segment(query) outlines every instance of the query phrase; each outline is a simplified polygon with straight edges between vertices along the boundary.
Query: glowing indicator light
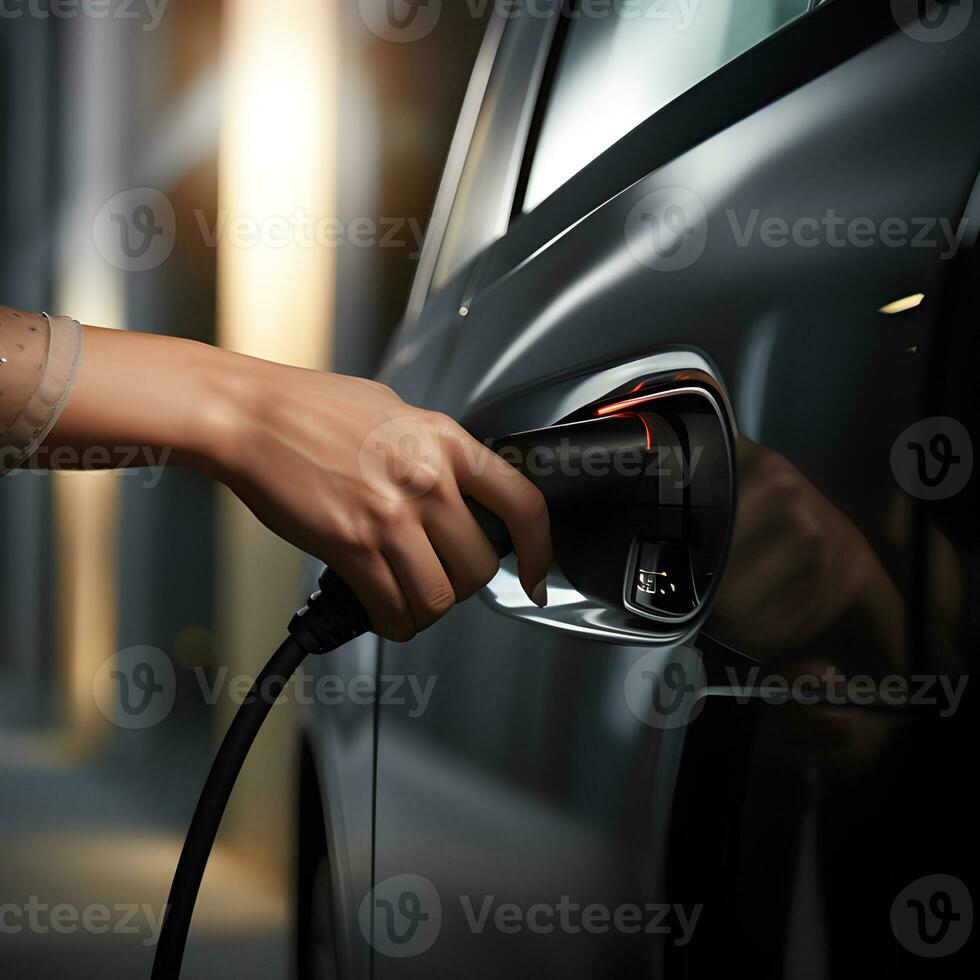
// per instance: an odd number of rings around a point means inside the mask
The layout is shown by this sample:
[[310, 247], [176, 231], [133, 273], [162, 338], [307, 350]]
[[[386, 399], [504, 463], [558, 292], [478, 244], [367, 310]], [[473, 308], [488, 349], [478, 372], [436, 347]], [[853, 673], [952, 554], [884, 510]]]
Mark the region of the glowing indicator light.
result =
[[879, 309], [878, 312], [887, 315], [895, 315], [918, 307], [923, 301], [925, 297], [925, 293], [915, 293], [887, 304]]
[[653, 396], [647, 395], [644, 396], [632, 398], [602, 406], [596, 410], [596, 415], [603, 416], [618, 413], [630, 408], [647, 403], [653, 399]]

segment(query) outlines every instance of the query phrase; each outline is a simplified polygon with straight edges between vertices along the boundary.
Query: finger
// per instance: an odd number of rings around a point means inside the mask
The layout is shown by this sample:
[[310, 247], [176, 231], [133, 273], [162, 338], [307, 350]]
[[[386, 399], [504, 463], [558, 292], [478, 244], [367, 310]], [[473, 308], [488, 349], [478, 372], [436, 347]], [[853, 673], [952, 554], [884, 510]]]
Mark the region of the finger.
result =
[[463, 494], [474, 498], [502, 519], [508, 528], [518, 560], [520, 580], [528, 596], [541, 607], [547, 603], [546, 580], [552, 557], [551, 535], [546, 503], [540, 491], [515, 468], [465, 433], [459, 442], [453, 463], [458, 487]]
[[499, 567], [497, 554], [480, 526], [467, 507], [455, 485], [451, 485], [443, 499], [425, 519], [424, 526], [427, 535], [451, 583], [457, 602], [470, 597], [492, 579]]
[[405, 642], [413, 637], [417, 631], [409, 603], [393, 570], [383, 555], [373, 551], [364, 556], [346, 560], [341, 576], [353, 590], [369, 615], [373, 631], [387, 639], [399, 642]]
[[456, 601], [455, 593], [445, 570], [440, 562], [426, 533], [420, 524], [411, 523], [403, 526], [389, 536], [382, 546], [382, 550], [393, 571], [406, 598], [417, 630], [425, 629], [451, 609]]

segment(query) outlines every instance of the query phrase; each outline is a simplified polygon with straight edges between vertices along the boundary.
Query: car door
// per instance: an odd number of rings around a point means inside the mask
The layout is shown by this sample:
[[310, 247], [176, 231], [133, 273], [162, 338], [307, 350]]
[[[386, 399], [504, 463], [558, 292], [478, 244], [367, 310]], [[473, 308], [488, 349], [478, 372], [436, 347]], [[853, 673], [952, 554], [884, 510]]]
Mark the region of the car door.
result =
[[[944, 814], [966, 812], [957, 780], [944, 780], [937, 813], [927, 774], [945, 772], [960, 748], [968, 572], [953, 523], [934, 520], [934, 469], [962, 474], [967, 442], [935, 411], [968, 227], [964, 220], [980, 157], [978, 27], [955, 11], [923, 20], [916, 6], [890, 2], [758, 3], [748, 16], [721, 2], [705, 2], [685, 26], [653, 17], [607, 24], [575, 5], [562, 15], [507, 17], [500, 51], [523, 50], [506, 68], [521, 83], [499, 132], [491, 124], [466, 161], [476, 169], [489, 147], [506, 146], [521, 164], [492, 189], [490, 211], [511, 220], [481, 225], [456, 312], [443, 329], [439, 362], [421, 361], [404, 336], [391, 351], [383, 377], [399, 391], [458, 418], [482, 439], [547, 426], [648, 378], [709, 378], [733, 413], [738, 501], [727, 564], [713, 596], [713, 614], [696, 633], [645, 639], [613, 610], [588, 610], [558, 587], [544, 612], [523, 609], [507, 590], [507, 568], [488, 589], [407, 645], [383, 644], [378, 671], [426, 693], [377, 706], [373, 886], [358, 909], [377, 978], [533, 975], [714, 977], [733, 963], [759, 977], [956, 974], [966, 914], [955, 868], [962, 836], [943, 834]], [[661, 693], [682, 693], [685, 711], [675, 718], [656, 708]], [[915, 685], [932, 677], [933, 701]]]

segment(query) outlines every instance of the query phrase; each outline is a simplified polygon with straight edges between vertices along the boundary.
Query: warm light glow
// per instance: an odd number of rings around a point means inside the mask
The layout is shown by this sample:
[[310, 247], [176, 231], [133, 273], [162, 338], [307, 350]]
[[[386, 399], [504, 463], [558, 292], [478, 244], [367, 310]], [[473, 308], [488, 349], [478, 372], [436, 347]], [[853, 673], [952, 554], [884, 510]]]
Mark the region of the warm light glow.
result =
[[222, 125], [219, 154], [218, 274], [219, 338], [221, 345], [255, 355], [310, 367], [326, 367], [329, 356], [336, 245], [318, 240], [314, 230], [335, 215], [335, 4], [321, 0], [295, 0], [273, 5], [264, 0], [231, 0], [226, 5]]
[[917, 307], [923, 302], [926, 294], [920, 293], [915, 293], [887, 304], [879, 309], [878, 312], [883, 314], [890, 315], [898, 314]]
[[[337, 60], [336, 43], [338, 12], [336, 0], [290, 0], [285, 4], [262, 0], [229, 0], [224, 4], [222, 129], [219, 143], [218, 284], [218, 341], [222, 346], [256, 356], [310, 368], [328, 368], [331, 356], [337, 241], [328, 234], [335, 230]], [[301, 595], [302, 554], [269, 532], [230, 492], [220, 491], [217, 657], [234, 671], [252, 671], [280, 641], [282, 610], [295, 606]], [[273, 714], [242, 773], [222, 828], [264, 865], [290, 832], [290, 783], [293, 719], [287, 703]], [[216, 711], [214, 733], [225, 730], [235, 706], [225, 698]], [[315, 234], [318, 226], [327, 229], [328, 236]]]
[[59, 668], [63, 678], [70, 724], [76, 749], [82, 747], [104, 729], [106, 721], [98, 709], [93, 687], [100, 667], [116, 649], [117, 581], [117, 539], [120, 484], [116, 472], [97, 473], [58, 473], [53, 476], [56, 537], [57, 600], [56, 637]]

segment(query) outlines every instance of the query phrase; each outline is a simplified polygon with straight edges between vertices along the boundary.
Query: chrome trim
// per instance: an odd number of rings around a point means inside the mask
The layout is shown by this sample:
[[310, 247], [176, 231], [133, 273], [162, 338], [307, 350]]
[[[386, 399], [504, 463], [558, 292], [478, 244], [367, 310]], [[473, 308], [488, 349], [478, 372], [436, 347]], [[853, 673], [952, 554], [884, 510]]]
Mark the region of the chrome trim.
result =
[[493, 66], [508, 19], [495, 9], [490, 18], [469, 82], [458, 121], [439, 183], [423, 245], [404, 316], [404, 328], [409, 328], [420, 316], [430, 287], [474, 133], [483, 104]]
[[610, 393], [640, 378], [662, 374], [666, 385], [669, 375], [695, 375], [699, 381], [707, 385], [716, 396], [733, 434], [737, 435], [738, 429], [729, 396], [714, 369], [704, 357], [694, 351], [674, 350], [650, 355], [602, 370], [574, 382], [561, 396], [558, 408], [558, 418], [564, 418], [573, 415], [589, 405], [607, 397]]
[[516, 560], [512, 554], [504, 559], [496, 576], [478, 595], [495, 611], [511, 618], [547, 627], [582, 638], [587, 638], [620, 645], [671, 646], [686, 642], [697, 630], [697, 625], [673, 632], [663, 629], [653, 632], [637, 617], [622, 610], [611, 610], [578, 593], [557, 569], [549, 572], [548, 589], [548, 605], [543, 609], [536, 606], [525, 594], [518, 577]]

